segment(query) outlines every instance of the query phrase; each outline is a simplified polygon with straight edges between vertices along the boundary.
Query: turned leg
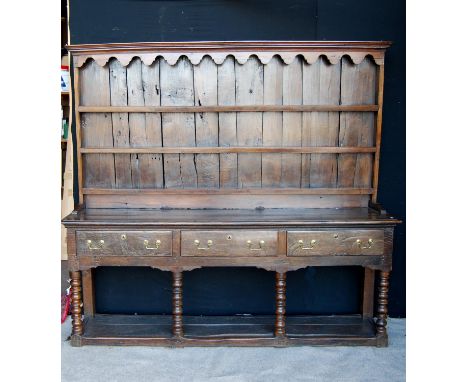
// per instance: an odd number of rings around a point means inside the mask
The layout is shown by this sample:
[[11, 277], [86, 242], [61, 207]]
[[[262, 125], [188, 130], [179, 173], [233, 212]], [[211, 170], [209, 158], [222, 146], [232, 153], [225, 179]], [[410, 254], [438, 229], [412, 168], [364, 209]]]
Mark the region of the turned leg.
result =
[[183, 283], [182, 272], [175, 271], [177, 272], [173, 272], [173, 285], [172, 283], [173, 289], [173, 335], [177, 337], [183, 337], [183, 323], [182, 319], [183, 305]]
[[70, 271], [71, 285], [71, 305], [72, 327], [72, 345], [79, 346], [80, 344], [79, 336], [83, 334], [82, 307], [82, 294], [81, 275], [81, 271]]
[[276, 337], [284, 337], [286, 333], [285, 326], [286, 297], [286, 273], [276, 272], [276, 311], [275, 334]]
[[386, 335], [387, 314], [389, 283], [389, 278], [390, 272], [385, 271], [381, 271], [380, 273], [378, 289], [377, 310], [376, 330], [378, 335]]

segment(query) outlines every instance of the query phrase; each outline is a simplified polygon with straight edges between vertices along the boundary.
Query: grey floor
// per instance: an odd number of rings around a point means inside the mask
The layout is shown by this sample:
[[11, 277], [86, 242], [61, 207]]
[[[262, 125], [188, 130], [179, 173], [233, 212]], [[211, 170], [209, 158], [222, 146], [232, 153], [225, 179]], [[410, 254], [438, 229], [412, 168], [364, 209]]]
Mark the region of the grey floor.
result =
[[405, 381], [405, 319], [389, 319], [389, 330], [390, 344], [388, 348], [361, 347], [321, 347], [269, 348], [191, 348], [176, 349], [143, 347], [125, 347], [87, 346], [74, 349], [67, 340], [71, 329], [70, 318], [62, 326], [62, 382], [81, 381], [85, 382], [144, 381], [172, 381], [177, 382], [220, 381], [224, 382], [263, 381], [273, 382], [280, 381], [360, 381], [389, 381], [394, 382]]

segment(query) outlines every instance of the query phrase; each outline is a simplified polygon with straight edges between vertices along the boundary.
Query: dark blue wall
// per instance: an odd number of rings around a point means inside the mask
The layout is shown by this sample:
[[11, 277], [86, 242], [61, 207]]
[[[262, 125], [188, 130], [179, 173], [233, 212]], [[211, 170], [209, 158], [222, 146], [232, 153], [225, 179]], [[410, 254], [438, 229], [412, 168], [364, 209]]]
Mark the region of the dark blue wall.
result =
[[[404, 220], [405, 214], [405, 2], [388, 0], [374, 1], [366, 0], [344, 1], [320, 0], [300, 1], [185, 0], [162, 1], [156, 0], [70, 0], [70, 26], [72, 43], [92, 43], [156, 41], [222, 40], [390, 40], [394, 42], [386, 57], [385, 91], [379, 200], [389, 212]], [[275, 279], [273, 273], [252, 269], [205, 269], [187, 273], [185, 277], [185, 306], [190, 312], [218, 314], [237, 312], [262, 313], [273, 309], [272, 288]], [[361, 269], [311, 269], [294, 272], [288, 275], [288, 312], [338, 313], [358, 310]], [[168, 310], [170, 284], [167, 273], [148, 270], [103, 268], [97, 271], [97, 308], [103, 311], [148, 312]], [[406, 316], [405, 286], [405, 224], [396, 228], [394, 266], [391, 281], [389, 311], [391, 316]], [[155, 291], [161, 286], [161, 292]]]

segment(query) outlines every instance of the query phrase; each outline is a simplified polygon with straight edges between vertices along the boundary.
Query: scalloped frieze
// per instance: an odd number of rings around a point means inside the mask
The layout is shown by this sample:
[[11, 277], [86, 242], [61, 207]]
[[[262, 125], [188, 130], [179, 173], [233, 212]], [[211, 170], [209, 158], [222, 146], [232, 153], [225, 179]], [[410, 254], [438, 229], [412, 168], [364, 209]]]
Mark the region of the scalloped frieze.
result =
[[343, 56], [349, 57], [352, 62], [357, 65], [361, 63], [367, 55], [371, 57], [377, 65], [383, 65], [384, 61], [384, 53], [379, 51], [375, 52], [363, 52], [357, 51], [348, 52], [344, 51], [330, 52], [317, 51], [307, 52], [239, 52], [235, 52], [216, 52], [204, 53], [206, 52], [180, 53], [167, 52], [161, 53], [140, 53], [136, 54], [128, 53], [118, 53], [82, 55], [78, 55], [74, 56], [74, 63], [75, 67], [81, 67], [89, 59], [93, 59], [99, 66], [105, 66], [111, 58], [116, 58], [123, 66], [127, 66], [135, 57], [139, 57], [145, 65], [151, 65], [157, 58], [161, 57], [170, 65], [175, 65], [182, 56], [186, 56], [193, 65], [198, 65], [205, 55], [211, 57], [215, 63], [219, 65], [223, 63], [228, 56], [232, 55], [239, 64], [245, 64], [249, 58], [253, 56], [258, 58], [262, 64], [266, 64], [275, 56], [279, 56], [286, 65], [291, 64], [297, 56], [302, 56], [307, 64], [313, 64], [322, 56], [326, 57], [331, 64], [337, 64]]

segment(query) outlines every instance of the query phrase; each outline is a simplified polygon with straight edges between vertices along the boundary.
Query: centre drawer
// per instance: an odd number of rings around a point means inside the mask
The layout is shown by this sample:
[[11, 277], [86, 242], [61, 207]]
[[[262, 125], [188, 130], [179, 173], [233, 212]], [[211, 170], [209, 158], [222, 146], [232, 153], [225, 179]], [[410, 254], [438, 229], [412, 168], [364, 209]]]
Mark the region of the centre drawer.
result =
[[181, 231], [181, 256], [193, 256], [202, 257], [207, 256], [226, 257], [233, 256], [242, 257], [265, 256], [276, 256], [278, 247], [278, 231], [233, 230], [227, 231], [212, 230], [210, 231]]
[[108, 256], [172, 256], [172, 231], [77, 231], [76, 237], [77, 239], [77, 254], [87, 256], [99, 255]]
[[287, 256], [309, 256], [332, 255], [382, 255], [384, 252], [384, 234], [383, 230], [321, 230], [313, 231], [288, 231], [287, 236]]

